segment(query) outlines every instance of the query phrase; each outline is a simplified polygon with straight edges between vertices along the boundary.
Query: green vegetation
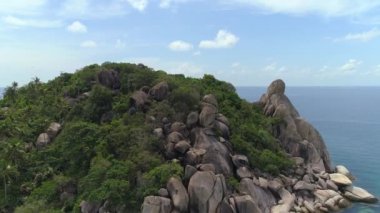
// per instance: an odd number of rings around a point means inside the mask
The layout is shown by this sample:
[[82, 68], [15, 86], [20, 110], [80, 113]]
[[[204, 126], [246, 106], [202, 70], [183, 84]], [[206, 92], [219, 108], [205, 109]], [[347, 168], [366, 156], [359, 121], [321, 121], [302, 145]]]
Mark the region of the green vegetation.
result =
[[[292, 165], [270, 132], [273, 124], [279, 121], [264, 116], [260, 108], [239, 98], [232, 85], [218, 80], [209, 74], [200, 79], [188, 78], [182, 75], [169, 75], [162, 71], [155, 71], [142, 65], [105, 63], [101, 65], [90, 65], [73, 74], [65, 73], [46, 83], [41, 83], [38, 77], [25, 86], [20, 87], [15, 83], [8, 87], [0, 104], [0, 212], [79, 212], [79, 203], [84, 200], [96, 203], [101, 203], [107, 200], [113, 207], [126, 206], [130, 212], [138, 211], [145, 195], [156, 193], [159, 188], [166, 186], [166, 181], [172, 176], [183, 177], [183, 167], [178, 163], [165, 160], [163, 153], [163, 141], [152, 134], [154, 130], [165, 116], [170, 120], [184, 122], [188, 113], [200, 110], [199, 101], [206, 94], [213, 93], [218, 100], [220, 112], [230, 119], [231, 142], [236, 152], [247, 155], [252, 167], [276, 174]], [[162, 102], [152, 101], [147, 112], [130, 113], [130, 98], [133, 92], [144, 86], [151, 87], [162, 81], [167, 81], [171, 90], [168, 98]], [[63, 129], [51, 144], [40, 150], [34, 149], [37, 136], [46, 130], [51, 122], [63, 123]], [[97, 74], [105, 70], [113, 70], [119, 73], [120, 89], [116, 92], [98, 83]], [[232, 177], [228, 181], [233, 187], [237, 187], [237, 180]]]

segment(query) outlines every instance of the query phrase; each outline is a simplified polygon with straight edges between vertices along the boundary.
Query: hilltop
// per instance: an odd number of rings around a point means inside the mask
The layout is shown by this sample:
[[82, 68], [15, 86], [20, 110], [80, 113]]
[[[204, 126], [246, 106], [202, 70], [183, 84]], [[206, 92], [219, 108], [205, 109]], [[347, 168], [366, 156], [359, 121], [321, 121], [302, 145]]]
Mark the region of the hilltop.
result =
[[200, 79], [168, 74], [163, 71], [156, 71], [141, 64], [105, 63], [101, 65], [90, 65], [74, 73], [65, 73], [44, 84], [37, 78], [21, 88], [14, 84], [6, 88], [3, 98], [0, 102], [0, 167], [3, 186], [0, 190], [0, 212], [153, 212], [286, 212], [304, 209], [308, 211], [330, 211], [348, 207], [351, 201], [377, 202], [377, 198], [360, 188], [352, 186], [352, 176], [344, 166], [333, 168], [325, 145], [317, 130], [301, 117], [285, 94], [285, 83], [280, 80], [274, 81], [260, 100], [253, 104], [238, 97], [232, 84], [217, 80], [214, 76], [206, 75]]

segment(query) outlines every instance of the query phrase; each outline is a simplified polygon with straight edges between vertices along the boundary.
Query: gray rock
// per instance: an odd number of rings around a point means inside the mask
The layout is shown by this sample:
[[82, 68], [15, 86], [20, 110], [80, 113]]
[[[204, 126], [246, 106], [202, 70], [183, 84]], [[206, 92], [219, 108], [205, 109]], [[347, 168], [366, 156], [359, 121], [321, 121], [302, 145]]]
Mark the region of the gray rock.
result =
[[153, 130], [153, 134], [157, 137], [163, 139], [161, 138], [165, 138], [164, 137], [163, 129], [162, 128], [157, 128]]
[[168, 96], [169, 92], [169, 84], [168, 86], [167, 82], [161, 82], [159, 83], [150, 89], [149, 94], [152, 98], [158, 101], [162, 101], [163, 100]]
[[281, 188], [278, 192], [278, 193], [280, 197], [283, 202], [283, 203], [272, 207], [271, 213], [280, 213], [291, 212], [289, 211], [293, 208], [295, 199], [293, 195], [290, 192], [283, 188]]
[[269, 116], [277, 117], [283, 120], [283, 122], [275, 127], [276, 130], [275, 135], [289, 154], [293, 157], [300, 157], [304, 159], [305, 165], [313, 168], [317, 168], [322, 171], [326, 170], [331, 171], [331, 166], [329, 154], [322, 138], [316, 129], [309, 123], [300, 117], [298, 112], [284, 93], [285, 89], [285, 83], [280, 80], [275, 80], [268, 88], [267, 92], [260, 100], [262, 106], [264, 106], [264, 113]]
[[212, 164], [200, 164], [196, 167], [201, 171], [209, 171], [215, 173], [215, 166]]
[[117, 72], [113, 70], [103, 70], [98, 73], [97, 78], [98, 82], [102, 85], [111, 89], [119, 89], [120, 87], [121, 86], [118, 72]]
[[296, 190], [305, 190], [312, 191], [316, 189], [316, 185], [308, 183], [307, 183], [304, 181], [299, 181], [294, 185], [293, 189]]
[[336, 184], [342, 186], [347, 186], [352, 185], [352, 181], [349, 178], [342, 174], [336, 173], [334, 173], [329, 175], [331, 180], [332, 181]]
[[148, 96], [145, 92], [141, 91], [135, 91], [132, 95], [130, 99], [130, 104], [137, 109], [144, 110], [142, 111], [146, 110], [146, 105], [150, 103]]
[[342, 174], [349, 178], [350, 180], [354, 180], [354, 177], [346, 167], [342, 165], [338, 165], [335, 167], [336, 173]]
[[226, 187], [225, 180], [223, 175], [216, 175], [212, 172], [208, 172], [198, 171], [191, 178], [188, 186], [188, 190], [190, 201], [190, 213], [207, 212], [216, 212], [217, 208], [222, 201], [226, 191]]
[[58, 122], [54, 122], [50, 124], [47, 130], [47, 133], [50, 139], [54, 139], [58, 134], [60, 131], [62, 127], [61, 124], [57, 123]]
[[241, 196], [235, 196], [234, 198], [236, 205], [237, 211], [240, 213], [261, 213], [262, 211], [260, 210], [255, 202], [250, 195], [243, 195]]
[[267, 189], [261, 188], [260, 186], [256, 185], [252, 179], [248, 178], [243, 178], [240, 182], [238, 190], [241, 194], [247, 194], [251, 196], [252, 198], [256, 203], [261, 211], [265, 213], [270, 213], [271, 207], [275, 205], [276, 204], [276, 200], [273, 194]]
[[171, 127], [170, 131], [173, 132], [177, 132], [181, 133], [184, 137], [187, 137], [189, 133], [188, 132], [187, 127], [184, 123], [180, 122], [174, 122], [171, 126]]
[[189, 178], [193, 177], [191, 176], [197, 172], [197, 169], [195, 167], [188, 165], [186, 165], [185, 169], [184, 180], [187, 181], [191, 179]]
[[207, 163], [213, 164], [215, 168], [216, 174], [223, 174], [227, 177], [233, 176], [233, 167], [230, 155], [232, 155], [230, 151], [224, 143], [220, 143], [217, 137], [213, 135], [207, 135], [205, 129], [198, 128], [194, 128], [192, 132], [192, 143], [194, 148], [198, 149], [202, 149], [206, 150], [206, 151], [202, 158], [201, 163], [204, 164], [209, 164]]
[[169, 197], [169, 193], [167, 189], [163, 188], [160, 188], [158, 191], [158, 195], [161, 197]]
[[219, 113], [218, 115], [217, 113], [216, 120], [221, 122], [227, 126], [228, 128], [230, 124], [229, 123], [228, 118], [223, 115], [224, 114]]
[[149, 197], [145, 197], [144, 201], [141, 208], [142, 208], [141, 211], [143, 213], [171, 213], [172, 207], [171, 200], [167, 198], [155, 196], [147, 196]]
[[218, 107], [218, 103], [216, 97], [212, 94], [207, 94], [209, 95], [205, 95], [202, 100], [203, 103], [210, 104], [216, 107], [217, 109]]
[[43, 148], [50, 143], [50, 138], [47, 133], [41, 133], [38, 137], [36, 142], [36, 146], [38, 150], [42, 149]]
[[190, 148], [188, 152], [186, 152], [186, 157], [185, 155], [186, 163], [186, 164], [193, 165], [193, 166], [198, 164], [202, 162], [202, 159], [206, 152], [206, 150], [204, 149], [200, 149]]
[[374, 203], [378, 202], [378, 200], [375, 196], [371, 194], [367, 191], [366, 190], [359, 187], [354, 186], [344, 187], [344, 196], [351, 200], [352, 201], [356, 201], [370, 203]]
[[230, 137], [230, 133], [229, 129], [227, 125], [219, 121], [215, 121], [215, 127], [217, 131], [221, 133], [221, 136], [227, 139], [231, 138]]
[[174, 208], [180, 212], [187, 212], [188, 210], [189, 199], [186, 188], [184, 186], [182, 183], [182, 181], [177, 178], [173, 177], [171, 178], [170, 178], [167, 184], [167, 189], [173, 203]]
[[203, 107], [199, 116], [199, 122], [201, 126], [206, 127], [210, 127], [212, 128], [214, 126], [217, 112], [218, 112], [217, 108], [214, 105], [208, 104], [204, 106]]
[[246, 178], [252, 178], [253, 175], [252, 174], [250, 170], [248, 169], [250, 168], [245, 167], [241, 167], [237, 169], [236, 172], [237, 176], [241, 179]]
[[245, 166], [248, 166], [249, 164], [248, 158], [244, 155], [233, 155], [231, 158], [233, 163], [235, 166], [237, 168]]
[[191, 146], [187, 141], [183, 140], [175, 144], [175, 150], [182, 154], [185, 154], [191, 147]]
[[303, 203], [305, 207], [308, 211], [309, 212], [313, 213], [314, 211], [315, 213], [315, 209], [313, 203], [306, 200], [303, 202]]
[[186, 122], [186, 126], [189, 128], [193, 128], [197, 124], [199, 115], [198, 112], [192, 112], [188, 114]]
[[332, 181], [331, 180], [327, 180], [326, 182], [327, 186], [327, 189], [332, 189], [330, 190], [338, 191], [339, 189], [337, 185]]
[[282, 183], [283, 182], [281, 182], [277, 180], [271, 180], [270, 182], [269, 180], [268, 187], [268, 188], [274, 192], [278, 192], [280, 189], [284, 187]]

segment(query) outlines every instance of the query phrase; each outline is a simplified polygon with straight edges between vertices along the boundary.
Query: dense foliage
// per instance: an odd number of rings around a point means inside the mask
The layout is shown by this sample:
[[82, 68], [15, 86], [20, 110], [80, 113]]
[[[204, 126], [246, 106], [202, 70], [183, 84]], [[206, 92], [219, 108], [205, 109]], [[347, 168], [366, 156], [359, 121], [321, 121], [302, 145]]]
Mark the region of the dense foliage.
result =
[[[188, 112], [199, 110], [199, 101], [203, 95], [211, 93], [217, 97], [220, 110], [230, 120], [231, 142], [236, 152], [248, 155], [252, 167], [275, 174], [291, 165], [270, 132], [272, 124], [279, 121], [264, 116], [260, 108], [239, 98], [231, 84], [216, 80], [212, 75], [205, 75], [202, 79], [188, 78], [182, 75], [169, 75], [162, 71], [155, 71], [142, 65], [107, 63], [100, 65], [90, 65], [73, 74], [65, 73], [44, 84], [37, 78], [25, 86], [20, 87], [15, 83], [8, 87], [0, 104], [0, 199], [0, 212], [72, 212], [79, 212], [79, 203], [83, 200], [99, 203], [107, 201], [116, 208], [127, 207], [129, 211], [138, 211], [144, 196], [155, 193], [172, 176], [183, 176], [183, 168], [178, 162], [166, 161], [163, 154], [162, 140], [153, 135], [153, 130], [165, 116], [172, 121], [185, 121]], [[153, 101], [146, 112], [129, 113], [131, 93], [145, 86], [151, 87], [162, 81], [168, 82], [171, 91], [169, 97], [161, 102]], [[50, 145], [41, 150], [37, 150], [34, 145], [39, 134], [45, 131], [51, 122], [63, 123], [63, 129]], [[119, 73], [120, 81], [120, 89], [116, 91], [99, 84], [97, 74], [103, 70], [113, 70]], [[232, 186], [238, 184], [232, 176], [229, 182]], [[68, 196], [63, 192], [72, 190], [75, 196]]]

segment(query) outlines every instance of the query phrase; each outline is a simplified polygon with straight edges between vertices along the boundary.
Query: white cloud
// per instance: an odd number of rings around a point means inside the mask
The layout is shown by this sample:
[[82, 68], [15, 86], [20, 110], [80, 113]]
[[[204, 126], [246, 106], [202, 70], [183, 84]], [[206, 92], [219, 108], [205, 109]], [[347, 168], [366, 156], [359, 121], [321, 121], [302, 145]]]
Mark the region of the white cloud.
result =
[[117, 39], [115, 44], [115, 48], [120, 49], [124, 49], [126, 47], [126, 43], [123, 41], [119, 39]]
[[176, 41], [174, 41], [170, 43], [168, 47], [169, 47], [170, 50], [175, 51], [189, 51], [193, 49], [193, 45], [184, 41], [178, 40]]
[[366, 42], [374, 39], [380, 37], [380, 30], [376, 28], [374, 28], [370, 30], [365, 32], [357, 33], [351, 33], [347, 34], [344, 38], [340, 39], [338, 39], [338, 41], [340, 40], [353, 41], [357, 41]]
[[95, 41], [89, 40], [85, 40], [87, 41], [82, 42], [80, 46], [84, 48], [93, 48], [97, 47], [97, 43]]
[[202, 68], [201, 67], [188, 62], [185, 62], [174, 65], [171, 69], [168, 70], [172, 73], [174, 73], [185, 74], [183, 75], [194, 77], [198, 77], [202, 76], [204, 72]]
[[233, 47], [239, 40], [239, 38], [233, 34], [227, 31], [223, 30], [219, 30], [215, 39], [213, 40], [204, 40], [200, 42], [199, 47], [202, 48], [226, 48]]
[[0, 2], [0, 14], [6, 14], [27, 15], [31, 15], [39, 12], [40, 9], [46, 4], [47, 0], [11, 0], [5, 1], [7, 0], [3, 0], [1, 1]]
[[85, 25], [78, 21], [74, 21], [73, 23], [68, 26], [67, 25], [67, 29], [69, 32], [76, 33], [86, 33], [87, 31], [87, 27]]
[[165, 9], [172, 7], [174, 4], [185, 3], [191, 0], [160, 0], [159, 7]]
[[134, 8], [140, 11], [144, 11], [145, 9], [148, 5], [148, 0], [127, 0], [128, 3]]
[[46, 28], [54, 28], [59, 27], [63, 24], [59, 21], [55, 20], [34, 19], [24, 19], [13, 16], [7, 16], [2, 19], [2, 21], [5, 23], [14, 27], [27, 27]]
[[326, 1], [316, 0], [286, 0], [288, 1], [280, 0], [224, 0], [221, 2], [226, 2], [232, 4], [250, 5], [251, 6], [262, 11], [270, 13], [279, 13], [299, 15], [308, 14], [316, 14], [329, 17], [340, 16], [354, 16], [366, 13], [380, 6], [380, 1], [374, 0], [330, 0]]
[[355, 59], [351, 59], [346, 62], [346, 63], [339, 67], [339, 70], [346, 74], [348, 74], [356, 72], [357, 68], [362, 64], [362, 61], [359, 61]]
[[274, 63], [269, 64], [263, 68], [263, 71], [267, 73], [274, 74], [272, 75], [278, 76], [282, 74], [287, 71], [287, 70], [286, 66], [279, 66], [276, 62], [272, 62]]
[[63, 0], [57, 13], [59, 16], [72, 19], [74, 18], [79, 19], [86, 19], [101, 18], [101, 19], [118, 16], [125, 15], [128, 11], [127, 6], [128, 8], [127, 0], [110, 0], [106, 1], [92, 0]]

